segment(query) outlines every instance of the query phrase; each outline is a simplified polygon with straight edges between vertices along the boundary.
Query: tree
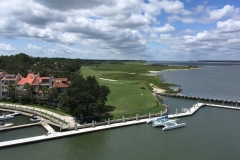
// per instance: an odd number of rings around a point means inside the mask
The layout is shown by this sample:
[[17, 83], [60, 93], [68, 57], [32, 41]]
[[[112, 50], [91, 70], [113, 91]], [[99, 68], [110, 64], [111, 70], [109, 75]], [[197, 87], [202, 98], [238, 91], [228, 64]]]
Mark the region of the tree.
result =
[[7, 85], [7, 91], [12, 94], [10, 94], [12, 98], [14, 94], [13, 93], [15, 90], [15, 85], [14, 85], [10, 83], [10, 84]]
[[34, 87], [28, 83], [25, 83], [23, 87], [24, 90], [26, 90], [27, 97], [29, 98], [30, 95], [32, 99], [32, 92], [34, 89]]
[[57, 89], [55, 88], [49, 88], [48, 91], [48, 99], [57, 99], [58, 98]]
[[74, 116], [82, 116], [80, 117], [90, 116], [94, 115], [99, 117], [100, 118], [104, 118], [110, 115], [109, 112], [114, 110], [113, 106], [106, 105], [107, 99], [107, 97], [110, 92], [109, 88], [106, 86], [100, 86], [98, 82], [95, 77], [90, 76], [85, 79], [80, 75], [75, 75], [72, 79], [72, 83], [65, 94], [64, 100], [62, 100], [61, 104], [70, 108], [70, 113]]
[[43, 98], [46, 98], [45, 96], [46, 96], [47, 93], [48, 95], [48, 88], [46, 86], [42, 86], [41, 89], [41, 90], [43, 94]]

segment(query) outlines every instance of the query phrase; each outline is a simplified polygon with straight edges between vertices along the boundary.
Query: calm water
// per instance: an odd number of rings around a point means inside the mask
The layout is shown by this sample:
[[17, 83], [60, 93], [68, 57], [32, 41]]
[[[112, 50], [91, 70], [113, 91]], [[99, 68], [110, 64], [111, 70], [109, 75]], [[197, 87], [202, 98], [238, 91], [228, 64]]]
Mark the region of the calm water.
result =
[[186, 70], [166, 72], [159, 72], [159, 74], [163, 74], [165, 79], [166, 78], [168, 83], [174, 83], [180, 85], [183, 90], [182, 89], [182, 94], [186, 94], [187, 95], [205, 97], [232, 100], [239, 100], [240, 94], [240, 84], [239, 86], [240, 78], [240, 67], [236, 66], [219, 66], [207, 67], [203, 66], [198, 70], [190, 70], [186, 71]]
[[[181, 128], [162, 132], [161, 128], [154, 128], [149, 124], [144, 124], [102, 131], [53, 140], [18, 146], [0, 149], [0, 156], [10, 160], [17, 159], [67, 159], [75, 160], [76, 159], [112, 159], [116, 160], [129, 159], [137, 159], [141, 160], [152, 159], [173, 159], [196, 160], [209, 159], [213, 160], [226, 159], [240, 159], [240, 122], [240, 111], [210, 107], [202, 108], [192, 116], [181, 118], [180, 122], [186, 122], [188, 126]], [[239, 79], [240, 74], [236, 75], [238, 71], [237, 67], [231, 67], [227, 66], [222, 68], [216, 67], [204, 67], [197, 71], [190, 71], [166, 72], [166, 77], [169, 82], [173, 82], [181, 85], [183, 89], [183, 93], [189, 95], [197, 95], [205, 97], [213, 97], [239, 100], [239, 86], [236, 79]], [[39, 135], [46, 133], [42, 127], [28, 128], [24, 131], [18, 130], [6, 132], [0, 132], [1, 141], [11, 138], [18, 138], [19, 135], [27, 135], [31, 136], [32, 134]], [[180, 99], [175, 99], [171, 98], [169, 102], [173, 110], [191, 106], [196, 101], [191, 101]], [[198, 77], [193, 75], [197, 75], [203, 71], [207, 74]], [[221, 86], [213, 85], [221, 80]], [[198, 89], [193, 88], [200, 82]], [[192, 81], [184, 83], [188, 79], [192, 79]], [[225, 78], [225, 76], [231, 77], [233, 78]], [[213, 88], [215, 92], [210, 92]], [[204, 79], [199, 82], [198, 79]], [[229, 90], [230, 87], [235, 90]]]

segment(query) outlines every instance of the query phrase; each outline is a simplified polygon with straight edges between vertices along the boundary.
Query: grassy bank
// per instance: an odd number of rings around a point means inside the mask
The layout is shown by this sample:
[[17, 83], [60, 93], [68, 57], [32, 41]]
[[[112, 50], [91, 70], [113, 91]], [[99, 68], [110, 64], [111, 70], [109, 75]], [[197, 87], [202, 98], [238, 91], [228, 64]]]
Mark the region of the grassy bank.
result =
[[[152, 83], [156, 85], [157, 87], [170, 90], [169, 87], [175, 84], [168, 84], [160, 82], [160, 75], [150, 74], [149, 75], [149, 71], [160, 71], [168, 69], [189, 69], [188, 67], [170, 66], [171, 67], [163, 66], [152, 66], [145, 63], [134, 63], [114, 64], [110, 64], [106, 63], [101, 65], [93, 66], [82, 66], [80, 71], [83, 76], [86, 77], [90, 75], [95, 76], [101, 85], [105, 85], [109, 87], [111, 92], [108, 97], [108, 101], [107, 104], [115, 106], [116, 108], [112, 113], [115, 118], [123, 116], [123, 115], [128, 116], [134, 116], [137, 114], [143, 115], [149, 112], [159, 112], [163, 110], [165, 106], [158, 104], [151, 92], [152, 90], [149, 84]], [[100, 78], [117, 80], [113, 81], [104, 80], [100, 79]]]

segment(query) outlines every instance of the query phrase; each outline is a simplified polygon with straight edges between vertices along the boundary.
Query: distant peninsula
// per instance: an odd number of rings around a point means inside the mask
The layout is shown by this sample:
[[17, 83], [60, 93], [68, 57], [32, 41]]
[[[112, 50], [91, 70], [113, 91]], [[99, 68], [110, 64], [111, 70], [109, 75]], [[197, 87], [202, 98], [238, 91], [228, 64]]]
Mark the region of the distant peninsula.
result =
[[219, 62], [232, 63], [240, 63], [240, 60], [199, 60], [196, 62]]

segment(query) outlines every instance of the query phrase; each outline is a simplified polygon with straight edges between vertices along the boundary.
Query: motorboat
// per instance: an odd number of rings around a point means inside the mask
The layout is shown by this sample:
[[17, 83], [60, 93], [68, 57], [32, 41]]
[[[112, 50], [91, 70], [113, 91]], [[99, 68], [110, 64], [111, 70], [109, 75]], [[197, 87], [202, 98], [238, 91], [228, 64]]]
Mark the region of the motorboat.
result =
[[181, 124], [174, 123], [171, 123], [163, 125], [166, 126], [161, 130], [168, 130], [177, 128], [181, 127], [186, 126], [186, 123], [179, 123]]
[[154, 121], [153, 126], [154, 127], [164, 126], [168, 124], [175, 123], [176, 123], [176, 119], [162, 119], [160, 120]]
[[13, 123], [7, 123], [4, 121], [0, 121], [0, 128], [8, 127], [13, 125]]
[[37, 122], [41, 120], [36, 117], [38, 115], [35, 114], [31, 116], [30, 121], [35, 122]]
[[19, 111], [15, 111], [15, 112], [10, 115], [16, 116], [14, 115], [23, 114]]
[[3, 114], [3, 116], [0, 116], [0, 120], [5, 120], [9, 119], [14, 118], [14, 115], [12, 114]]
[[152, 118], [146, 121], [146, 123], [151, 123], [158, 120], [164, 119], [168, 119], [168, 115], [164, 115], [166, 116], [163, 116]]

